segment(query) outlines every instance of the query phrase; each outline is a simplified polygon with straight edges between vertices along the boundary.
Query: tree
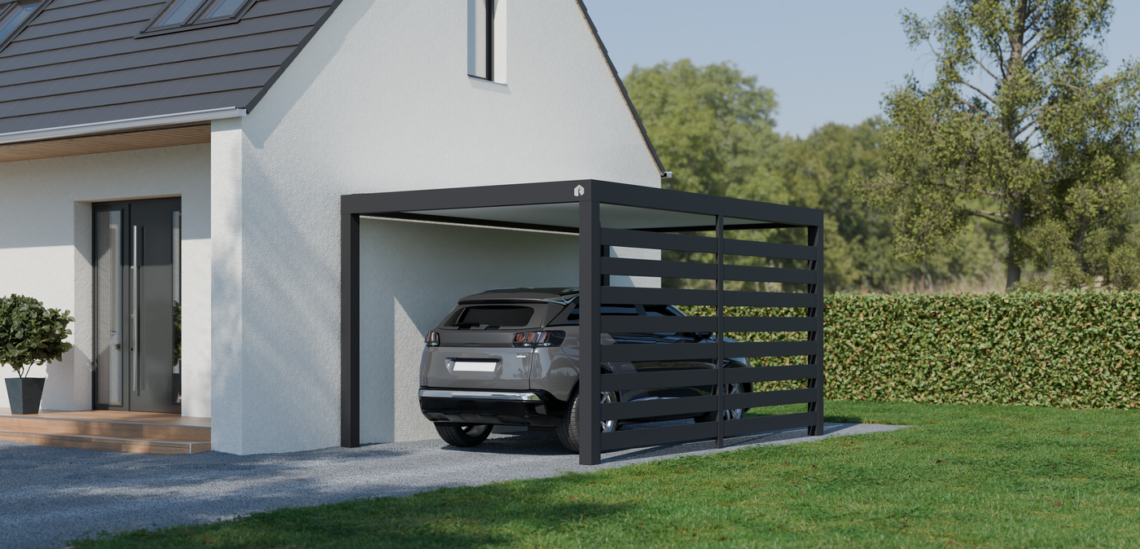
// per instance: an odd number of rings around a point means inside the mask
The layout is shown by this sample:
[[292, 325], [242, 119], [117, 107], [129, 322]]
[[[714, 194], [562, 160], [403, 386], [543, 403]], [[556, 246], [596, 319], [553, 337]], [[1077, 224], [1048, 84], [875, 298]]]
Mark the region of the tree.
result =
[[673, 63], [661, 63], [649, 68], [634, 67], [623, 81], [662, 162], [673, 174], [673, 178], [664, 181], [665, 188], [721, 196], [736, 196], [768, 185], [773, 179], [771, 165], [774, 149], [779, 147], [780, 138], [774, 131], [775, 94], [771, 89], [756, 85], [756, 77], [745, 77], [733, 64], [725, 63], [696, 67], [687, 58]]
[[973, 222], [961, 238], [969, 244], [944, 253], [932, 254], [920, 261], [904, 261], [882, 252], [891, 248], [891, 220], [888, 212], [868, 207], [852, 189], [848, 182], [871, 178], [885, 167], [882, 120], [876, 116], [856, 126], [828, 124], [816, 129], [805, 139], [786, 138], [778, 171], [789, 204], [822, 209], [825, 214], [825, 285], [828, 291], [898, 291], [908, 289], [935, 289], [959, 281], [976, 284], [994, 271], [997, 256], [993, 246], [996, 235]]
[[[922, 285], [929, 287], [964, 278], [976, 278], [991, 270], [995, 261], [989, 234], [976, 230], [969, 235], [973, 245], [954, 254], [936, 254], [917, 262], [901, 261], [881, 252], [890, 246], [890, 215], [872, 209], [857, 199], [847, 182], [851, 179], [871, 177], [883, 169], [881, 120], [872, 119], [854, 127], [830, 124], [818, 129], [805, 139], [781, 137], [774, 131], [773, 115], [777, 105], [774, 92], [757, 84], [756, 76], [746, 76], [729, 63], [697, 67], [686, 59], [673, 63], [663, 63], [647, 69], [637, 67], [623, 80], [664, 165], [675, 173], [673, 178], [664, 180], [666, 188], [823, 209], [825, 213], [825, 286], [828, 291], [859, 290], [893, 291]], [[733, 238], [803, 243], [807, 236], [788, 229], [734, 233]], [[665, 251], [665, 260], [716, 261], [712, 255]], [[798, 267], [787, 260], [733, 258], [751, 265]], [[709, 287], [707, 283], [666, 280], [665, 285]]]
[[911, 47], [928, 43], [937, 63], [937, 77], [927, 89], [913, 78], [888, 92], [883, 104], [889, 123], [885, 141], [886, 167], [879, 175], [859, 181], [858, 187], [875, 206], [893, 213], [895, 251], [900, 257], [916, 260], [955, 246], [971, 218], [995, 223], [1003, 229], [1007, 246], [1007, 288], [1015, 287], [1027, 262], [1051, 271], [1054, 285], [1077, 288], [1105, 284], [1132, 288], [1140, 279], [1140, 245], [1134, 232], [1133, 213], [1140, 197], [1135, 179], [1127, 176], [1136, 152], [1140, 75], [1137, 64], [1128, 61], [1115, 75], [1099, 76], [1107, 64], [1097, 48], [1108, 31], [1113, 11], [1110, 0], [954, 0], [929, 21], [904, 10], [902, 19]]

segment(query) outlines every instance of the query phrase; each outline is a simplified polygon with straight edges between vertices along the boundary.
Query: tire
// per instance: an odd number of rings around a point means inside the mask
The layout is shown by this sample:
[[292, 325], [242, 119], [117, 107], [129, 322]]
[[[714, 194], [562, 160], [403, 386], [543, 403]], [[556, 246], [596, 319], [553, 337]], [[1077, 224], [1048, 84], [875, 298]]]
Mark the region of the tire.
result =
[[492, 432], [492, 425], [436, 425], [435, 428], [442, 439], [449, 444], [458, 447], [473, 447], [482, 443]]
[[[577, 390], [572, 393], [567, 407], [567, 411], [557, 429], [558, 437], [565, 448], [574, 453], [579, 453], [579, 432], [578, 427], [579, 405], [579, 394]], [[599, 427], [602, 432], [612, 432], [620, 428], [615, 419], [604, 422], [600, 422]], [[614, 392], [600, 394], [601, 403], [617, 402], [617, 396]]]
[[[737, 408], [735, 409], [726, 409], [724, 412], [724, 420], [728, 421], [741, 419], [746, 409]], [[716, 422], [716, 412], [710, 412], [707, 414], [693, 419], [697, 423]], [[745, 391], [743, 384], [737, 383], [728, 385], [728, 395], [744, 393]]]

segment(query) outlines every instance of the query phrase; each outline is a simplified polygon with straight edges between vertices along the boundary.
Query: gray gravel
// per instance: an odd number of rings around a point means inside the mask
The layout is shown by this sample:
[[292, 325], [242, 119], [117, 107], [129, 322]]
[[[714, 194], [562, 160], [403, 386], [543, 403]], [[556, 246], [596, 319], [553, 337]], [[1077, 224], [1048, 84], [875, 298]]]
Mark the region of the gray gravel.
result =
[[[604, 453], [602, 466], [578, 466], [577, 456], [565, 453], [553, 432], [494, 433], [483, 445], [472, 449], [450, 448], [438, 440], [374, 445], [353, 449], [338, 448], [294, 453], [241, 456], [212, 452], [193, 455], [162, 456], [54, 448], [0, 440], [0, 547], [13, 548], [66, 545], [67, 541], [99, 533], [211, 521], [277, 508], [314, 505], [359, 498], [406, 495], [445, 486], [476, 485], [511, 479], [548, 477], [569, 471], [585, 472], [684, 455], [699, 455], [757, 445], [787, 444], [812, 440], [803, 428], [729, 439], [724, 450], [716, 450], [710, 441]], [[896, 430], [902, 426], [828, 423], [825, 436], [839, 436]]]

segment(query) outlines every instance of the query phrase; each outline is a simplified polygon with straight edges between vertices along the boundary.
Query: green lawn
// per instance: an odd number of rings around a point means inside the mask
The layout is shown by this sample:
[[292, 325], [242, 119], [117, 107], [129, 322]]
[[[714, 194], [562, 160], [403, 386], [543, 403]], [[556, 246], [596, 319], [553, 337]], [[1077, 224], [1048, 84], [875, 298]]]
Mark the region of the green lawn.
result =
[[77, 547], [339, 547], [350, 546], [413, 547], [527, 546], [532, 547], [716, 546], [721, 547], [1134, 547], [1140, 545], [1140, 411], [1077, 411], [1042, 408], [847, 402], [827, 402], [828, 420], [914, 425], [896, 432], [835, 438], [812, 443], [746, 449], [712, 456], [682, 458], [551, 479], [508, 482], [472, 488], [442, 489], [405, 498], [387, 498], [257, 514], [231, 522], [128, 533], [109, 538], [77, 543]]

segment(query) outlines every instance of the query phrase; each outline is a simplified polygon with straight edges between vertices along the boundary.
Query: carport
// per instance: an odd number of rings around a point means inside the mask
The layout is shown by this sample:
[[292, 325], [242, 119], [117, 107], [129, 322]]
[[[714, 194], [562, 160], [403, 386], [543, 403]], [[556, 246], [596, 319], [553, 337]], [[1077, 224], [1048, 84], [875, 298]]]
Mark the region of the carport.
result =
[[[823, 213], [817, 210], [593, 180], [346, 195], [341, 200], [341, 446], [360, 446], [361, 312], [361, 216], [507, 229], [526, 229], [578, 235], [580, 332], [579, 391], [586, 396], [603, 392], [646, 388], [805, 380], [805, 388], [726, 395], [724, 389], [710, 396], [601, 404], [597, 398], [584, 400], [579, 422], [593, 429], [581, 428], [580, 464], [600, 464], [602, 451], [711, 439], [721, 448], [725, 437], [804, 426], [815, 436], [823, 435]], [[601, 375], [601, 363], [706, 359], [715, 356], [718, 365], [728, 357], [806, 357], [802, 364], [743, 368]], [[716, 342], [661, 345], [601, 345], [602, 332], [716, 332]], [[602, 317], [602, 304], [699, 305], [715, 307], [715, 316], [665, 317]], [[600, 421], [716, 411], [717, 421], [602, 433], [596, 426]], [[685, 262], [609, 257], [613, 247], [715, 254], [716, 263]], [[610, 286], [610, 275], [714, 281], [713, 290]], [[806, 240], [802, 245], [725, 238], [725, 231], [806, 228]], [[766, 407], [805, 403], [809, 411], [725, 421], [725, 409]], [[803, 341], [725, 342], [725, 332], [804, 332]], [[757, 317], [725, 316], [725, 307], [803, 308], [804, 317]], [[800, 261], [806, 268], [763, 267], [725, 264], [726, 255]], [[801, 285], [803, 292], [726, 290], [726, 281]], [[676, 233], [715, 232], [715, 237]]]

